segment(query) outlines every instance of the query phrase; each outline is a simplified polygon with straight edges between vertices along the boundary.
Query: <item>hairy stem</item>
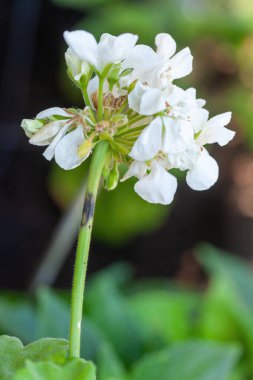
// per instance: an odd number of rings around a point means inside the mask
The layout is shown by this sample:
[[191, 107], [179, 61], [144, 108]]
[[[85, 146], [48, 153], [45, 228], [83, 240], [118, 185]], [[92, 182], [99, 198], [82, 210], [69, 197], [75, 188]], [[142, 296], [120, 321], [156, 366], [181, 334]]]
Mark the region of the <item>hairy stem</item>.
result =
[[91, 235], [93, 223], [94, 211], [98, 188], [108, 149], [108, 143], [105, 141], [100, 141], [96, 147], [93, 154], [90, 166], [87, 184], [82, 217], [79, 233], [73, 280], [73, 285], [71, 299], [70, 340], [69, 338], [70, 349], [70, 357], [80, 357], [81, 324], [82, 318], [84, 293], [87, 267]]

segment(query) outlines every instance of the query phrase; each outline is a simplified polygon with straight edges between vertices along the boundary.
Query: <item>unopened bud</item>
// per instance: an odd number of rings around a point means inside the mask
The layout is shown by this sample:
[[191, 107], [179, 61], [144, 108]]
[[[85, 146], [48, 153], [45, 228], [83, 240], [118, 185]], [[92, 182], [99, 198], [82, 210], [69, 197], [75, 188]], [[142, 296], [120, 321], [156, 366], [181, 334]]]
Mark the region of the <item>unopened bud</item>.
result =
[[111, 171], [110, 172], [109, 176], [107, 178], [106, 184], [106, 188], [108, 191], [113, 190], [115, 189], [118, 183], [119, 179], [119, 174], [118, 165], [119, 164], [115, 163]]
[[43, 127], [43, 123], [41, 121], [34, 119], [23, 119], [21, 123], [21, 127], [23, 128], [26, 135], [26, 136], [30, 138], [36, 133]]
[[69, 48], [66, 52], [65, 55], [66, 62], [68, 69], [69, 74], [71, 78], [72, 79], [78, 82], [82, 85], [86, 85], [88, 80], [89, 74], [91, 69], [88, 63], [80, 60], [74, 52]]

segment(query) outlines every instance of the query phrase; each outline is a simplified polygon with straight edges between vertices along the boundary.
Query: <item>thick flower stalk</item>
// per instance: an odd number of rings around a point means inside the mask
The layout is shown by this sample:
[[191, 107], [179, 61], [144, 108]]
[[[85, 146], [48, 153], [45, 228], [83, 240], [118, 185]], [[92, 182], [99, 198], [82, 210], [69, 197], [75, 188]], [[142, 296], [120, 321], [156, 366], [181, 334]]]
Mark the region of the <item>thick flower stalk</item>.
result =
[[[78, 166], [92, 154], [91, 166], [88, 181], [83, 218], [80, 231], [73, 290], [70, 341], [70, 356], [79, 356], [82, 302], [89, 244], [92, 225], [94, 205], [101, 175], [104, 179], [103, 183], [106, 190], [113, 190], [119, 182], [133, 176], [137, 178], [134, 189], [139, 196], [150, 203], [170, 204], [173, 200], [177, 187], [177, 178], [169, 172], [175, 168], [186, 172], [186, 182], [193, 190], [204, 190], [210, 188], [217, 181], [219, 169], [216, 161], [209, 154], [205, 146], [216, 142], [221, 146], [225, 145], [233, 138], [235, 133], [225, 127], [230, 121], [231, 113], [227, 112], [209, 119], [204, 100], [196, 98], [195, 88], [183, 89], [174, 84], [174, 80], [188, 75], [192, 70], [192, 56], [188, 47], [176, 53], [176, 43], [170, 35], [163, 33], [157, 35], [155, 39], [156, 51], [145, 45], [137, 44], [137, 36], [127, 33], [116, 37], [109, 34], [103, 34], [98, 43], [90, 33], [83, 31], [64, 32], [64, 37], [68, 47], [65, 55], [69, 77], [81, 91], [85, 104], [84, 109], [54, 107], [41, 112], [33, 119], [24, 119], [21, 125], [29, 139], [30, 144], [48, 146], [43, 154], [48, 161], [54, 158], [57, 164], [64, 169], [69, 170]], [[120, 179], [119, 167], [122, 163], [126, 168], [124, 176]]]

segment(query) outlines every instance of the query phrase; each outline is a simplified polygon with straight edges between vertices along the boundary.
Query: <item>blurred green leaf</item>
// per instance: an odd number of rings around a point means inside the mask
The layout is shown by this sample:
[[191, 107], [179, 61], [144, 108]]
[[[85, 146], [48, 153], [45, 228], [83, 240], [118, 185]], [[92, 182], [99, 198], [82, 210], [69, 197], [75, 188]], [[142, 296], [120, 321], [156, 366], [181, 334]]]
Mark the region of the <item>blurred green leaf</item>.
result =
[[54, 292], [48, 288], [40, 288], [37, 293], [37, 337], [40, 338], [44, 336], [50, 336], [56, 338], [67, 338], [69, 329], [69, 305]]
[[108, 341], [112, 344], [115, 350], [124, 361], [124, 362], [129, 364], [141, 355], [144, 347], [144, 341], [143, 330], [142, 328], [133, 317], [128, 309], [125, 298], [123, 297], [109, 273], [103, 272], [94, 277], [89, 283], [85, 306], [88, 314], [91, 319], [103, 332]]
[[93, 364], [85, 361], [81, 359], [73, 359], [68, 362], [62, 367], [58, 366], [51, 362], [44, 362], [34, 363], [30, 361], [26, 361], [26, 367], [18, 371], [13, 380], [95, 380], [95, 368]]
[[203, 244], [198, 246], [197, 252], [198, 258], [207, 270], [214, 276], [222, 276], [222, 279], [231, 281], [231, 285], [236, 291], [235, 295], [239, 295], [244, 302], [247, 307], [253, 310], [253, 300], [252, 296], [253, 292], [253, 271], [251, 267], [247, 263], [240, 259], [219, 249], [207, 244]]
[[245, 349], [244, 358], [250, 374], [253, 370], [253, 324], [252, 320], [253, 304], [252, 300], [253, 282], [253, 273], [246, 263], [211, 246], [205, 244], [198, 247], [198, 255], [199, 259], [207, 270], [212, 274], [212, 281], [203, 304], [202, 316], [199, 321], [199, 327], [203, 336], [209, 338], [220, 340], [227, 340], [240, 342]]
[[97, 372], [98, 372], [97, 376], [98, 380], [124, 379], [126, 374], [123, 364], [109, 343], [107, 343], [102, 345], [99, 351], [97, 361]]
[[28, 343], [35, 339], [35, 332], [36, 318], [34, 306], [32, 304], [24, 295], [20, 294], [19, 295], [10, 293], [1, 295], [0, 300], [0, 331], [3, 333], [7, 333], [11, 335], [19, 337], [24, 343]]
[[68, 351], [68, 342], [62, 339], [45, 338], [34, 342], [24, 347], [21, 341], [17, 338], [4, 335], [0, 337], [0, 380], [9, 380], [13, 378], [13, 376], [17, 369], [24, 367], [26, 360], [31, 360], [35, 361], [48, 360], [55, 363], [65, 363]]
[[149, 355], [136, 364], [132, 373], [131, 380], [152, 380], [156, 379], [163, 380], [217, 380], [224, 380], [229, 378], [238, 359], [240, 350], [236, 347], [222, 345], [209, 342], [193, 341], [188, 341], [188, 342], [176, 344], [164, 351]]
[[192, 335], [194, 324], [194, 315], [199, 302], [199, 298], [197, 294], [189, 293], [158, 290], [151, 291], [143, 291], [129, 298], [129, 306], [132, 311], [135, 318], [141, 322], [146, 329], [153, 332], [153, 334], [158, 335], [168, 343], [169, 342], [186, 338]]

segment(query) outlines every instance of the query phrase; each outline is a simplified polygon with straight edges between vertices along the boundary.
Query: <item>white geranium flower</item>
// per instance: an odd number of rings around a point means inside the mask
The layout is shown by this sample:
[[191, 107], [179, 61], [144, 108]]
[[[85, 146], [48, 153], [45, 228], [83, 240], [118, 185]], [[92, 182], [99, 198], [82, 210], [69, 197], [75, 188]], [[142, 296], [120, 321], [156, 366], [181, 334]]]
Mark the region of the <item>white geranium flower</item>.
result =
[[157, 117], [144, 129], [136, 141], [129, 155], [129, 156], [138, 161], [147, 161], [153, 159], [162, 148], [163, 146], [163, 125], [161, 117]]
[[60, 130], [66, 123], [67, 122], [62, 120], [58, 120], [46, 124], [41, 128], [30, 138], [29, 142], [34, 145], [41, 146], [49, 145], [52, 141], [55, 136], [57, 135]]
[[81, 164], [88, 156], [90, 152], [83, 157], [78, 156], [78, 151], [79, 147], [83, 144], [85, 140], [82, 126], [79, 126], [74, 130], [65, 135], [58, 143], [55, 148], [55, 160], [58, 165], [62, 168], [68, 170], [75, 168]]
[[54, 156], [58, 165], [62, 168], [66, 170], [72, 169], [81, 164], [86, 159], [88, 155], [81, 157], [78, 154], [78, 148], [84, 141], [83, 127], [79, 126], [73, 130], [67, 133], [71, 125], [73, 115], [58, 107], [54, 107], [40, 112], [36, 117], [37, 119], [42, 120], [49, 119], [53, 116], [64, 116], [63, 120], [57, 120], [47, 123], [43, 126], [30, 138], [29, 142], [34, 145], [42, 146], [49, 145], [43, 154], [47, 160], [51, 160]]
[[133, 176], [138, 179], [133, 189], [144, 199], [153, 203], [168, 204], [172, 202], [177, 186], [177, 180], [168, 172], [174, 168], [187, 171], [186, 180], [189, 186], [196, 190], [206, 190], [217, 181], [219, 169], [217, 164], [205, 148], [205, 144], [217, 143], [222, 146], [228, 143], [234, 136], [235, 132], [225, 128], [231, 118], [230, 111], [209, 119], [209, 113], [205, 108], [205, 100], [196, 98], [196, 92], [194, 88], [183, 89], [173, 84], [173, 80], [189, 74], [192, 69], [192, 56], [188, 47], [176, 53], [176, 42], [169, 34], [161, 33], [155, 37], [156, 51], [145, 45], [136, 45], [137, 36], [129, 33], [122, 34], [116, 37], [106, 33], [102, 35], [98, 43], [93, 35], [85, 31], [78, 30], [73, 32], [65, 31], [64, 36], [68, 46], [65, 56], [70, 77], [77, 83], [88, 106], [83, 109], [65, 109], [58, 107], [50, 108], [39, 113], [34, 120], [24, 119], [21, 125], [29, 139], [30, 143], [35, 145], [48, 146], [43, 154], [48, 161], [54, 157], [59, 166], [67, 170], [75, 168], [83, 162], [91, 152], [92, 148], [103, 140], [107, 140], [108, 156], [104, 172], [107, 189], [113, 189], [118, 182], [118, 165], [131, 163], [121, 182]]
[[[34, 145], [42, 146], [50, 144], [58, 133], [64, 126], [74, 116], [69, 113], [63, 109], [59, 107], [53, 107], [48, 109], [44, 110], [37, 114], [35, 120], [31, 120], [31, 125], [33, 126], [33, 130], [29, 129], [30, 134], [30, 138], [29, 142]], [[54, 120], [53, 117], [55, 116], [64, 118], [60, 120]], [[35, 122], [41, 124], [40, 128], [35, 129], [37, 124], [34, 125]], [[53, 121], [46, 123], [45, 122], [46, 119], [53, 120]], [[24, 124], [27, 125], [27, 122]]]
[[129, 168], [122, 179], [121, 178], [121, 182], [122, 182], [128, 179], [133, 176], [139, 179], [143, 178], [148, 168], [146, 163], [141, 161], [135, 161], [135, 160], [130, 164]]
[[198, 136], [196, 140], [199, 145], [218, 143], [221, 147], [225, 145], [233, 139], [235, 132], [224, 127], [229, 123], [231, 119], [231, 112], [227, 112], [216, 116], [208, 120], [207, 121], [208, 113], [202, 120], [202, 126], [200, 127]]
[[203, 113], [204, 110], [200, 110], [197, 114], [199, 116], [198, 127], [198, 133], [195, 142], [195, 147], [193, 144], [192, 148], [188, 149], [181, 154], [169, 155], [169, 161], [172, 166], [180, 168], [181, 170], [185, 170], [189, 169], [187, 173], [186, 180], [188, 185], [195, 190], [206, 190], [215, 184], [218, 178], [219, 169], [217, 163], [214, 158], [213, 159], [202, 145], [216, 143], [222, 146], [228, 143], [234, 136], [235, 132], [224, 127], [229, 123], [232, 114], [229, 112], [216, 116], [208, 120], [208, 112]]
[[129, 155], [136, 160], [141, 161], [145, 161], [153, 159], [160, 151], [166, 154], [172, 153], [183, 152], [194, 144], [194, 136], [191, 123], [183, 120], [175, 120], [168, 117], [156, 117], [142, 132], [136, 141]]
[[177, 187], [177, 182], [176, 178], [167, 171], [157, 160], [152, 161], [149, 174], [145, 175], [140, 179], [136, 183], [134, 187], [135, 192], [145, 200], [151, 203], [167, 205], [173, 201], [174, 197]]
[[132, 78], [137, 79], [143, 83], [146, 83], [152, 87], [164, 88], [175, 79], [181, 78], [189, 74], [192, 70], [192, 56], [188, 47], [175, 54], [176, 48], [176, 44], [173, 38], [169, 34], [161, 33], [156, 36], [155, 41], [157, 48], [156, 52], [151, 48], [145, 45], [139, 45], [135, 46], [126, 59], [123, 64], [123, 67], [133, 69]]
[[163, 117], [163, 121], [165, 129], [163, 151], [167, 153], [179, 153], [183, 152], [194, 144], [194, 132], [191, 123], [185, 120], [177, 120], [167, 117]]
[[167, 93], [168, 93], [167, 97], [167, 101], [170, 109], [170, 115], [174, 117], [178, 117], [187, 119], [191, 120], [196, 110], [202, 109], [206, 102], [202, 99], [196, 99], [196, 91], [193, 87], [186, 90], [184, 90], [179, 87], [175, 85], [173, 85], [168, 88]]
[[111, 64], [117, 64], [124, 60], [136, 44], [138, 37], [135, 35], [128, 33], [122, 34], [117, 37], [106, 33], [101, 36], [99, 43], [98, 44], [93, 35], [85, 31], [79, 30], [73, 32], [65, 31], [64, 36], [66, 42], [79, 59], [91, 65], [100, 75], [106, 67]]
[[135, 111], [141, 115], [146, 115], [148, 116], [154, 114], [163, 110], [166, 108], [166, 98], [164, 93], [160, 89], [156, 88], [152, 88], [146, 85], [144, 85], [139, 82], [137, 82], [134, 89], [130, 93], [128, 97], [129, 108], [133, 109]]

